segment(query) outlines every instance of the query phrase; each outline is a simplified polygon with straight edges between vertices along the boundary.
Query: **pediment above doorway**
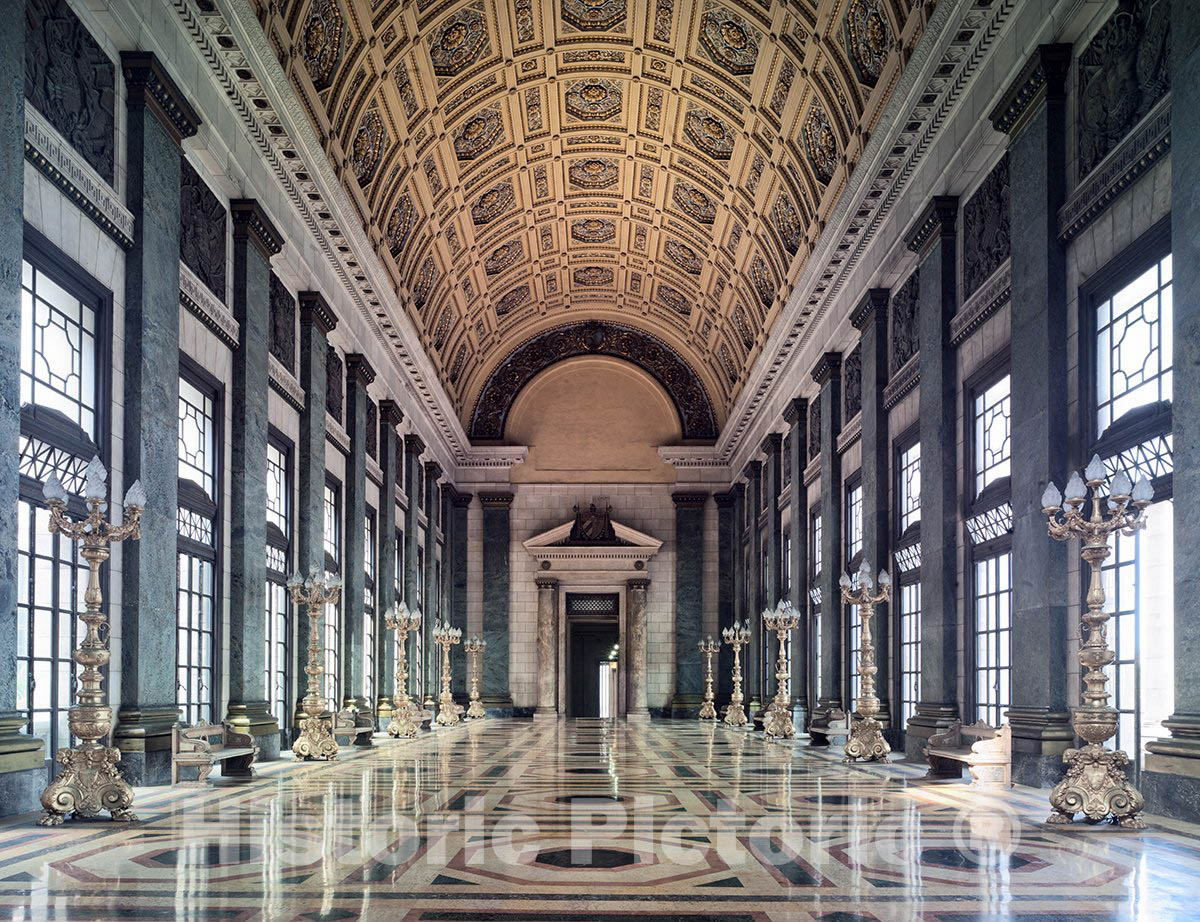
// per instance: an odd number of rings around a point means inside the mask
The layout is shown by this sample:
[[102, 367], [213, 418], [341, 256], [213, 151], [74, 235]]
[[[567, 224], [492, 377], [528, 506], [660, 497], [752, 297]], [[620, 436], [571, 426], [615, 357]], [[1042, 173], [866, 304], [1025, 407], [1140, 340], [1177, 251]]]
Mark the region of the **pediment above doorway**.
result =
[[565, 570], [644, 571], [649, 561], [662, 547], [662, 541], [611, 518], [607, 510], [597, 513], [594, 504], [589, 511], [576, 510], [575, 518], [523, 541], [524, 549], [538, 561], [539, 569], [544, 571]]

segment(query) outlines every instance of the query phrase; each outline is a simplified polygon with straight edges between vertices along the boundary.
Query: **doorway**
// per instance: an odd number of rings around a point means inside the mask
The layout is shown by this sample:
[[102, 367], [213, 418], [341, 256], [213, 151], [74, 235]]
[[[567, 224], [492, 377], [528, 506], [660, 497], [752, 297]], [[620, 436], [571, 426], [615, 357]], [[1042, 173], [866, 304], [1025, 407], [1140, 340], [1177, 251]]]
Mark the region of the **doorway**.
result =
[[619, 653], [619, 630], [617, 622], [568, 622], [569, 661], [567, 716], [571, 718], [616, 717], [616, 665]]

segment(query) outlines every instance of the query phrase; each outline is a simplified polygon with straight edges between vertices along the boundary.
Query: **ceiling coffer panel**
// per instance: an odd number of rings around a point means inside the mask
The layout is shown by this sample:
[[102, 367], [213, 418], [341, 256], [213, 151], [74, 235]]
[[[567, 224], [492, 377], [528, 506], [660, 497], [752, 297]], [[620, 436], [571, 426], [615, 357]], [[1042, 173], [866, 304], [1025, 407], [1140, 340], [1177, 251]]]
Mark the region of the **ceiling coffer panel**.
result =
[[557, 326], [593, 322], [639, 333], [676, 351], [713, 416], [704, 425], [684, 423], [692, 438], [715, 437], [894, 87], [904, 54], [919, 37], [920, 5], [911, 0], [464, 0], [380, 4], [371, 0], [254, 0], [258, 16], [302, 100], [395, 288], [386, 309], [407, 311], [467, 430], [482, 438], [474, 423], [482, 397], [519, 345]]

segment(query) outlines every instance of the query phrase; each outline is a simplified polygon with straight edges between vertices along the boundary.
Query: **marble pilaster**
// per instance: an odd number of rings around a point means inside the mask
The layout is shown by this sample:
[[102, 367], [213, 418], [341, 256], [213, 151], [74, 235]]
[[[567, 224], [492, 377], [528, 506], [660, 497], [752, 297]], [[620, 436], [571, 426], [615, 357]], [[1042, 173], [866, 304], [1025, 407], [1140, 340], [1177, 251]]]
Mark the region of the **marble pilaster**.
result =
[[490, 716], [511, 716], [513, 706], [509, 681], [510, 670], [509, 643], [510, 621], [510, 557], [512, 492], [480, 492], [479, 497], [483, 510], [482, 577], [483, 587], [483, 638], [488, 644], [483, 666], [481, 697]]
[[396, 543], [397, 520], [395, 495], [399, 476], [397, 447], [399, 438], [397, 427], [403, 422], [403, 413], [393, 399], [380, 400], [378, 418], [379, 432], [377, 441], [382, 479], [377, 531], [378, 557], [378, 577], [376, 581], [376, 591], [379, 616], [375, 659], [377, 700], [375, 710], [378, 724], [385, 728], [392, 715], [392, 697], [395, 691], [395, 637], [387, 627], [381, 614], [400, 601], [395, 579], [397, 550]]
[[811, 709], [808, 692], [809, 686], [809, 645], [807, 609], [809, 581], [808, 562], [808, 526], [807, 493], [804, 484], [805, 460], [808, 456], [807, 434], [808, 402], [806, 398], [793, 398], [786, 406], [783, 415], [789, 427], [790, 452], [788, 457], [790, 486], [789, 527], [791, 539], [790, 580], [790, 601], [801, 617], [793, 636], [791, 665], [791, 687], [793, 699], [793, 719], [798, 734], [805, 730]]
[[[346, 462], [345, 494], [344, 565], [342, 658], [343, 706], [357, 708], [357, 726], [375, 726], [374, 702], [365, 696], [364, 668], [365, 664], [365, 569], [366, 555], [375, 551], [366, 547], [366, 460], [368, 387], [377, 376], [364, 355], [349, 352], [345, 357], [346, 377], [346, 427], [350, 440], [350, 452]], [[365, 733], [355, 737], [355, 745], [371, 746], [371, 737]], [[378, 637], [378, 624], [372, 632]]]
[[233, 311], [242, 335], [232, 357], [231, 443], [230, 522], [229, 684], [228, 722], [256, 738], [260, 762], [279, 758], [280, 730], [270, 710], [265, 683], [266, 614], [264, 604], [267, 490], [266, 477], [269, 373], [268, 369], [270, 259], [282, 249], [282, 238], [255, 200], [239, 199], [230, 201], [233, 231]]
[[906, 237], [906, 243], [920, 258], [918, 325], [920, 382], [921, 508], [921, 663], [920, 696], [915, 716], [909, 720], [904, 741], [909, 758], [919, 758], [927, 737], [959, 716], [958, 697], [957, 599], [957, 532], [958, 510], [956, 405], [958, 384], [955, 353], [949, 338], [949, 323], [957, 308], [956, 225], [959, 199], [953, 196], [935, 196]]
[[[863, 489], [863, 557], [877, 574], [880, 570], [896, 571], [890, 559], [890, 446], [887, 409], [884, 404], [884, 389], [888, 381], [887, 327], [888, 289], [875, 288], [869, 290], [852, 315], [852, 323], [860, 332], [861, 382], [861, 481]], [[898, 732], [890, 726], [889, 711], [892, 657], [890, 651], [891, 606], [886, 603], [876, 606], [873, 625], [877, 668], [875, 679], [879, 708], [878, 717], [890, 742], [898, 743]], [[857, 670], [858, 663], [849, 666]]]
[[124, 476], [128, 484], [140, 478], [149, 500], [141, 521], [141, 538], [122, 549], [121, 702], [112, 739], [122, 753], [122, 772], [133, 785], [160, 784], [170, 777], [170, 730], [178, 718], [175, 671], [163, 665], [175, 663], [178, 440], [179, 291], [181, 171], [181, 141], [196, 133], [200, 119], [152, 53], [124, 52], [120, 58], [127, 91], [126, 202], [135, 218], [137, 234], [125, 262], [125, 310]]
[[[468, 564], [468, 516], [473, 494], [459, 492], [452, 487], [447, 486], [448, 495], [447, 532], [446, 543], [448, 562], [442, 568], [448, 584], [447, 598], [450, 624], [462, 630], [464, 639], [468, 638], [467, 619]], [[452, 687], [456, 696], [466, 696], [469, 691], [467, 680], [466, 653], [453, 660]], [[482, 657], [489, 655], [486, 650]]]
[[[424, 605], [422, 577], [419, 558], [419, 521], [421, 456], [425, 450], [424, 443], [418, 435], [410, 433], [404, 436], [405, 461], [404, 466], [405, 495], [407, 500], [404, 519], [404, 539], [405, 543], [403, 581], [404, 599], [410, 610], [420, 610], [423, 615], [419, 634], [429, 641], [429, 627], [433, 622], [432, 610], [425, 610]], [[419, 704], [429, 689], [423, 684], [422, 664], [416, 656], [418, 631], [410, 632], [406, 653], [409, 671], [409, 692]]]
[[627, 715], [627, 721], [644, 723], [649, 721], [649, 711], [647, 705], [647, 630], [647, 592], [650, 582], [647, 577], [627, 579], [627, 612], [629, 636], [629, 681]]
[[761, 520], [762, 498], [762, 460], [754, 459], [747, 463], [745, 471], [746, 483], [745, 509], [747, 522], [746, 617], [750, 630], [750, 639], [743, 653], [743, 670], [747, 713], [751, 720], [761, 717], [764, 702], [768, 700], [763, 687], [764, 632], [761, 615], [764, 605], [762, 571]]
[[538, 680], [535, 719], [557, 719], [557, 698], [558, 666], [557, 659], [558, 637], [557, 618], [558, 580], [540, 576], [535, 579], [538, 595], [536, 637]]
[[[733, 624], [735, 617], [736, 578], [735, 573], [735, 549], [738, 543], [736, 519], [736, 492], [732, 490], [714, 495], [718, 511], [718, 635], [716, 639], [720, 642], [720, 632]], [[715, 699], [719, 713], [723, 714], [732, 693], [732, 668], [733, 658], [731, 648], [721, 640], [716, 663]]]
[[1068, 543], [1048, 540], [1040, 498], [1047, 482], [1064, 478], [1070, 465], [1069, 368], [1062, 332], [1067, 329], [1067, 283], [1066, 250], [1058, 235], [1058, 211], [1066, 195], [1067, 80], [1072, 52], [1070, 44], [1040, 45], [991, 117], [995, 126], [1009, 132], [1009, 206], [1011, 234], [1011, 294], [1012, 560], [1012, 704], [1006, 715], [1012, 730], [1012, 780], [1035, 786], [1056, 784], [1063, 775], [1062, 753], [1074, 743], [1067, 698], [1068, 605], [1068, 558], [1073, 552]]
[[675, 510], [675, 691], [671, 706], [671, 717], [686, 718], [696, 716], [702, 701], [704, 691], [703, 666], [697, 645], [702, 638], [704, 563], [704, 514], [709, 494], [702, 492], [680, 492], [672, 494]]
[[843, 568], [841, 459], [836, 447], [842, 421], [841, 354], [827, 351], [817, 363], [811, 376], [819, 388], [821, 430], [820, 459], [820, 478], [822, 498], [822, 569], [820, 577], [821, 598], [821, 684], [817, 706], [820, 716], [814, 723], [823, 725], [830, 711], [843, 708], [843, 610], [838, 582]]
[[[765, 560], [759, 564], [765, 575], [763, 609], [773, 609], [780, 600], [782, 581], [782, 532], [778, 508], [782, 484], [782, 433], [769, 433], [760, 446], [764, 456], [762, 487], [766, 512], [764, 528], [766, 549]], [[764, 704], [773, 701], [777, 686], [776, 678], [778, 654], [776, 635], [762, 626], [762, 674], [761, 685]]]
[[[438, 539], [440, 504], [439, 482], [443, 471], [436, 461], [425, 461], [424, 466], [424, 507], [426, 515], [424, 569], [423, 577], [426, 620], [424, 669], [427, 694], [432, 694], [436, 699], [441, 680], [441, 652], [432, 641], [432, 631], [438, 620], [445, 620], [446, 612], [438, 581]], [[451, 663], [455, 658], [455, 652], [461, 654], [461, 650], [451, 650]]]
[[[1200, 107], [1189, 104], [1172, 107], [1171, 213], [1174, 303], [1173, 479], [1174, 511], [1174, 710], [1164, 725], [1170, 736], [1149, 743], [1141, 783], [1148, 810], [1194, 821], [1200, 820], [1200, 526], [1190, 502], [1200, 489], [1200, 367], [1195, 360], [1200, 350]], [[1171, 77], [1173, 92], [1183, 94], [1200, 85], [1200, 6], [1179, 2], [1171, 4]]]

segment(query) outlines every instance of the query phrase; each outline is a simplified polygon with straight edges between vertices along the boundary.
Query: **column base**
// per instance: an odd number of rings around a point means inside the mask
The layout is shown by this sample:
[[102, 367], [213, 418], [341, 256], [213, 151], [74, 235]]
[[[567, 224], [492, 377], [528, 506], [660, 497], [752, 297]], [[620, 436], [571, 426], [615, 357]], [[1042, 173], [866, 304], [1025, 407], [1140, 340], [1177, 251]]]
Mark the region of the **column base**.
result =
[[1140, 785], [1148, 811], [1194, 822], [1200, 822], [1200, 714], [1177, 714], [1162, 723], [1171, 733], [1171, 737], [1149, 741], [1140, 780]]
[[272, 761], [279, 758], [281, 737], [279, 727], [275, 718], [270, 712], [269, 702], [265, 701], [230, 702], [226, 719], [238, 732], [250, 734], [259, 748], [256, 762]]
[[629, 710], [625, 718], [627, 723], [633, 724], [641, 726], [648, 725], [650, 721], [650, 715], [648, 709], [643, 709], [639, 710]]
[[1012, 779], [1014, 783], [1035, 787], [1053, 787], [1061, 781], [1064, 774], [1063, 753], [1074, 745], [1075, 734], [1070, 724], [1070, 713], [1063, 711], [1051, 711], [1047, 708], [1031, 707], [1011, 707], [1005, 715], [1012, 731]]
[[376, 728], [381, 731], [387, 726], [393, 715], [393, 705], [391, 696], [378, 696], [374, 710], [376, 721]]
[[556, 707], [539, 707], [534, 710], [533, 718], [535, 722], [557, 722], [559, 715]]
[[514, 705], [510, 694], [481, 695], [481, 701], [487, 717], [500, 718], [510, 718], [514, 716]]
[[675, 719], [696, 719], [704, 700], [702, 695], [677, 693], [673, 697], [670, 706], [670, 718]]
[[116, 725], [112, 735], [114, 746], [120, 750], [122, 756], [119, 769], [123, 777], [134, 787], [169, 784], [170, 779], [172, 730], [180, 718], [180, 712], [176, 704], [121, 708], [118, 712]]
[[39, 797], [47, 781], [43, 740], [22, 733], [26, 723], [25, 715], [18, 712], [8, 712], [0, 717], [0, 817], [26, 813], [41, 809]]
[[943, 703], [923, 703], [918, 703], [916, 715], [909, 720], [905, 729], [905, 756], [909, 761], [925, 762], [924, 749], [930, 736], [949, 727], [953, 721], [959, 719], [959, 712], [957, 704]]

